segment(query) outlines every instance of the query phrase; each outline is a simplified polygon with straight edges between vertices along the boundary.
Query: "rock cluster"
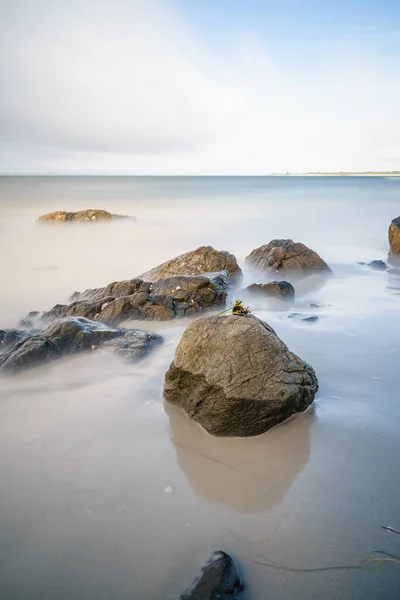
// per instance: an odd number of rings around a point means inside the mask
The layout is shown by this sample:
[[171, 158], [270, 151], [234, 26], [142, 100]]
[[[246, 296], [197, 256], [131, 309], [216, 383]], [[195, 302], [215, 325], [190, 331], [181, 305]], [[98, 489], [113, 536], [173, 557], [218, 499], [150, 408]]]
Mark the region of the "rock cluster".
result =
[[131, 219], [135, 220], [134, 217], [129, 217], [121, 215], [113, 214], [107, 211], [100, 209], [89, 209], [75, 212], [59, 211], [55, 211], [38, 217], [38, 222], [48, 223], [83, 222], [87, 222], [102, 221], [114, 219]]

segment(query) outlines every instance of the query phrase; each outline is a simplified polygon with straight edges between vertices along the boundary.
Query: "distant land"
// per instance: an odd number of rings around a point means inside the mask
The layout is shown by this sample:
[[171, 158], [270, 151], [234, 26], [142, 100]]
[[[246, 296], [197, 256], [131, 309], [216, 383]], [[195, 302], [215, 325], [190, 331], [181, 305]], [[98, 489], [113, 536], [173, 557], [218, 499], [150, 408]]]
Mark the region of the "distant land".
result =
[[316, 172], [296, 173], [292, 173], [288, 172], [284, 173], [271, 173], [270, 176], [379, 176], [400, 177], [400, 171], [376, 171], [354, 172], [345, 172], [342, 171], [338, 172]]

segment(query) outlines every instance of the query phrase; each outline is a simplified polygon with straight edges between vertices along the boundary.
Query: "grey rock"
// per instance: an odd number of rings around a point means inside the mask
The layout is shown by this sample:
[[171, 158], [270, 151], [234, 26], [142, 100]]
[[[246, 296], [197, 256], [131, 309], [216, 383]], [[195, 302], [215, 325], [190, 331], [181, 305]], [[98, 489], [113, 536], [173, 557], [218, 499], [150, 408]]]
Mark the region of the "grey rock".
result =
[[270, 274], [274, 274], [278, 273], [290, 278], [304, 277], [315, 273], [327, 275], [333, 272], [318, 254], [301, 243], [294, 242], [290, 239], [274, 239], [270, 243], [253, 250], [246, 258], [246, 262], [258, 269]]
[[294, 288], [291, 283], [284, 281], [273, 281], [263, 284], [253, 284], [249, 286], [243, 290], [246, 294], [248, 292], [259, 295], [272, 298], [289, 301], [294, 301], [295, 297], [295, 292]]
[[270, 326], [252, 315], [244, 316], [205, 316], [191, 323], [184, 333], [177, 347], [175, 357], [165, 376], [164, 396], [167, 401], [182, 407], [188, 415], [203, 426], [211, 434], [223, 436], [251, 436], [260, 434], [299, 411], [303, 411], [311, 404], [318, 389], [318, 382], [313, 368], [290, 351]]
[[231, 557], [223, 551], [217, 551], [212, 554], [209, 560], [203, 568], [201, 574], [195, 581], [190, 589], [181, 596], [181, 600], [237, 600], [239, 592], [244, 588], [242, 581]]
[[302, 319], [303, 322], [309, 323], [313, 323], [318, 322], [319, 318], [318, 316], [310, 316]]
[[242, 273], [235, 257], [227, 251], [218, 251], [210, 246], [201, 246], [195, 250], [186, 253], [167, 261], [138, 277], [147, 281], [156, 281], [160, 279], [176, 275], [202, 275], [222, 271], [226, 271], [232, 279], [240, 277]]
[[113, 329], [101, 323], [95, 322], [82, 317], [67, 317], [55, 321], [42, 332], [31, 335], [27, 335], [0, 356], [0, 371], [7, 372], [16, 371], [29, 368], [87, 349], [97, 349], [103, 346], [107, 349], [114, 349], [117, 354], [129, 360], [135, 360], [149, 353], [155, 345], [162, 342], [162, 337], [155, 334], [136, 330]]
[[375, 261], [372, 261], [366, 265], [370, 268], [374, 270], [378, 270], [383, 271], [387, 270], [387, 266], [385, 262], [381, 260], [373, 260]]

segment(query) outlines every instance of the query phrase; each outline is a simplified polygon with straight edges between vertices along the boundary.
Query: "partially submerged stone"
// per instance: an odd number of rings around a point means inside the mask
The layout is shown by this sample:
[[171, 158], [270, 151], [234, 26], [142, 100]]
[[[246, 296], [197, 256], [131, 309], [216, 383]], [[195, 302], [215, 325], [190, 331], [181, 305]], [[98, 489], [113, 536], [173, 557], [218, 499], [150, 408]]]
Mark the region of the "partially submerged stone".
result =
[[217, 551], [212, 554], [209, 560], [203, 568], [200, 576], [196, 579], [191, 588], [181, 595], [181, 600], [237, 600], [239, 592], [244, 588], [242, 581], [232, 559], [227, 553], [221, 551]]
[[177, 347], [175, 357], [165, 376], [164, 396], [167, 401], [182, 407], [188, 415], [203, 426], [211, 434], [223, 436], [251, 436], [260, 434], [299, 411], [304, 411], [311, 404], [318, 389], [318, 382], [313, 368], [289, 350], [270, 326], [252, 315], [242, 316], [205, 316], [191, 323], [184, 333]]
[[253, 284], [244, 289], [243, 292], [248, 293], [255, 294], [259, 296], [281, 300], [289, 301], [293, 301], [295, 298], [295, 292], [294, 288], [291, 283], [284, 281], [273, 281], [263, 284]]
[[387, 270], [387, 266], [385, 262], [381, 260], [374, 260], [369, 263], [368, 264], [367, 266], [373, 270], [385, 271]]
[[301, 243], [295, 242], [290, 239], [275, 239], [270, 242], [252, 251], [245, 259], [248, 264], [269, 275], [278, 273], [285, 276], [294, 278], [303, 277], [313, 274], [321, 274], [326, 275], [332, 273], [331, 269], [317, 253]]
[[103, 288], [87, 290], [81, 294], [77, 291], [73, 295], [74, 301], [68, 305], [57, 305], [47, 312], [43, 314], [42, 319], [47, 322], [57, 318], [68, 316], [81, 316], [96, 320], [112, 325], [116, 325], [128, 319], [141, 320], [155, 320], [164, 321], [179, 317], [193, 315], [208, 309], [224, 306], [230, 281], [226, 272], [207, 275], [189, 276], [175, 276], [161, 279], [154, 283], [144, 281], [138, 278], [131, 280], [119, 282], [114, 282]]
[[169, 260], [141, 275], [140, 278], [149, 281], [156, 281], [162, 278], [178, 275], [202, 275], [222, 271], [226, 271], [232, 279], [240, 277], [242, 273], [235, 257], [227, 251], [220, 251], [216, 250], [210, 246], [202, 246], [194, 250]]
[[390, 254], [391, 258], [394, 258], [400, 260], [400, 216], [394, 219], [393, 219], [389, 227], [388, 235], [390, 248]]
[[75, 212], [60, 211], [56, 211], [43, 215], [39, 216], [38, 221], [45, 223], [60, 223], [83, 222], [87, 221], [91, 222], [100, 221], [104, 221], [114, 219], [125, 219], [127, 218], [135, 220], [134, 217], [129, 217], [122, 215], [113, 214], [107, 211], [100, 209], [89, 209]]
[[114, 351], [126, 360], [133, 361], [146, 356], [155, 346], [163, 341], [162, 337], [156, 334], [139, 330], [113, 329], [101, 323], [92, 321], [82, 317], [67, 317], [55, 321], [48, 327], [42, 331], [21, 336], [20, 340], [7, 348], [0, 355], [0, 371], [7, 372], [16, 371], [34, 367], [53, 360], [85, 350], [101, 348]]

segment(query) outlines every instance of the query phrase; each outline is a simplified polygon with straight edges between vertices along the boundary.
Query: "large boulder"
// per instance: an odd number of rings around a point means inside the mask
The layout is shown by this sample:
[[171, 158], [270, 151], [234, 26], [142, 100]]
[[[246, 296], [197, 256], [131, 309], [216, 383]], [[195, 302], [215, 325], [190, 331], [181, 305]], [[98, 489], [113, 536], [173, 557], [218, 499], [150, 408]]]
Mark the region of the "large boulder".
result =
[[43, 215], [39, 216], [38, 221], [46, 223], [77, 222], [85, 222], [104, 221], [114, 219], [128, 218], [135, 219], [132, 217], [128, 217], [121, 215], [113, 214], [101, 209], [90, 209], [74, 212], [60, 211], [56, 211]]
[[290, 301], [294, 301], [295, 297], [295, 291], [291, 283], [284, 281], [273, 281], [268, 283], [262, 284], [252, 284], [243, 290], [244, 294], [249, 294], [248, 293], [267, 298], [272, 298], [280, 300]]
[[200, 318], [189, 325], [179, 342], [174, 359], [165, 375], [164, 396], [167, 401], [180, 406], [209, 433], [222, 436], [251, 436], [260, 434], [299, 411], [303, 411], [311, 404], [318, 389], [318, 382], [313, 368], [290, 351], [270, 326], [252, 315], [242, 316], [229, 315]]
[[103, 288], [87, 290], [81, 294], [77, 291], [72, 295], [73, 301], [70, 305], [57, 305], [43, 315], [42, 320], [49, 322], [60, 317], [73, 316], [80, 316], [101, 321], [110, 325], [116, 325], [128, 319], [141, 320], [157, 320], [161, 321], [170, 320], [176, 317], [189, 316], [212, 308], [224, 306], [230, 281], [229, 276], [224, 272], [207, 275], [189, 276], [175, 276], [161, 279], [154, 283], [148, 282], [138, 279], [119, 282], [114, 282]]
[[400, 216], [394, 219], [393, 219], [389, 227], [388, 236], [389, 237], [390, 253], [391, 256], [400, 260]]
[[246, 262], [256, 268], [268, 274], [273, 275], [278, 273], [287, 277], [302, 277], [316, 273], [321, 274], [328, 274], [332, 272], [330, 268], [318, 254], [303, 244], [289, 239], [276, 239], [252, 251], [246, 258]]
[[67, 317], [56, 321], [43, 331], [29, 335], [25, 335], [21, 332], [20, 340], [16, 343], [11, 344], [0, 356], [0, 371], [8, 372], [26, 369], [84, 350], [100, 348], [113, 351], [118, 355], [129, 361], [133, 361], [145, 356], [152, 350], [154, 346], [162, 342], [163, 338], [156, 334], [138, 330], [113, 329], [103, 324], [80, 317]]
[[226, 553], [222, 551], [217, 551], [212, 554], [210, 558], [203, 568], [200, 576], [194, 582], [190, 589], [181, 596], [181, 600], [237, 600], [238, 594], [244, 587], [242, 581], [231, 557]]
[[210, 246], [202, 246], [194, 250], [169, 260], [154, 268], [139, 277], [148, 281], [155, 281], [159, 279], [177, 275], [198, 275], [207, 274], [220, 271], [226, 271], [232, 279], [242, 276], [242, 272], [235, 257], [227, 251], [218, 251]]

